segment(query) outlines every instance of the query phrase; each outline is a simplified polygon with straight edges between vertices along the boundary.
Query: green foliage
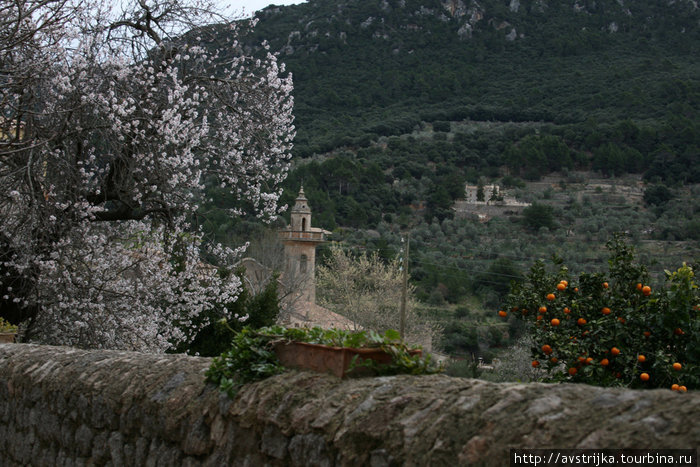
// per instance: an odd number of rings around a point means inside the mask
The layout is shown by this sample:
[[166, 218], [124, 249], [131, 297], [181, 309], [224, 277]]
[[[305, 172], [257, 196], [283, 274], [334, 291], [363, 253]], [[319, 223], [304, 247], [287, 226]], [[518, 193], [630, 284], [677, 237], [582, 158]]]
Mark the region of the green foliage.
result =
[[282, 372], [283, 368], [280, 364], [274, 351], [272, 340], [267, 336], [256, 333], [252, 328], [245, 327], [236, 333], [227, 351], [215, 358], [206, 373], [207, 380], [216, 384], [231, 397], [235, 396], [242, 385], [269, 377]]
[[598, 147], [594, 152], [592, 163], [592, 168], [610, 176], [619, 176], [628, 173], [633, 173], [643, 171], [644, 163], [644, 156], [636, 149], [626, 146], [620, 147], [617, 143], [609, 142]]
[[437, 132], [450, 132], [451, 128], [451, 126], [450, 122], [446, 121], [436, 121], [434, 122], [433, 123], [433, 130]]
[[[667, 272], [667, 288], [650, 288], [646, 268], [634, 261], [633, 250], [618, 235], [607, 243], [611, 254], [608, 273], [581, 274], [577, 279], [571, 277], [568, 269], [561, 264], [558, 271], [549, 274], [541, 261], [534, 265], [524, 283], [514, 285], [506, 303], [514, 316], [531, 324], [533, 340], [532, 354], [539, 367], [544, 368], [552, 381], [571, 381], [606, 386], [625, 386], [639, 388], [668, 388], [675, 384], [697, 389], [700, 385], [700, 297], [692, 268], [685, 264], [674, 273]], [[673, 363], [681, 363], [681, 370], [674, 369]]]
[[479, 339], [476, 325], [464, 322], [454, 321], [445, 325], [441, 345], [445, 352], [451, 355], [472, 355], [479, 352], [480, 348], [479, 343]]
[[287, 341], [302, 342], [336, 347], [353, 348], [379, 348], [391, 355], [391, 362], [387, 364], [379, 364], [369, 359], [359, 360], [355, 357], [349, 371], [361, 367], [370, 369], [376, 375], [410, 374], [415, 375], [437, 373], [443, 371], [442, 366], [434, 364], [429, 354], [424, 356], [410, 353], [419, 347], [410, 348], [402, 342], [399, 333], [394, 330], [387, 330], [384, 334], [368, 331], [351, 332], [337, 329], [305, 328], [285, 328], [277, 325], [254, 330], [247, 326], [236, 333], [230, 349], [214, 359], [206, 374], [207, 380], [216, 384], [233, 398], [242, 385], [265, 378], [284, 371], [274, 351], [275, 343]]
[[648, 187], [644, 192], [644, 202], [648, 205], [662, 205], [673, 199], [673, 193], [664, 185], [659, 184]]
[[0, 332], [16, 332], [17, 330], [17, 326], [13, 325], [9, 322], [0, 317]]
[[515, 145], [510, 145], [506, 150], [506, 163], [512, 171], [521, 172], [527, 180], [539, 180], [542, 175], [565, 168], [573, 168], [573, 163], [568, 146], [558, 137], [553, 135], [529, 135]]
[[450, 195], [447, 189], [443, 184], [439, 184], [429, 191], [427, 198], [427, 203], [428, 211], [426, 214], [426, 219], [431, 219], [434, 217], [439, 220], [452, 217], [452, 211], [453, 199]]
[[554, 218], [554, 211], [551, 205], [538, 203], [534, 203], [530, 206], [526, 207], [523, 211], [523, 222], [525, 226], [534, 231], [538, 231], [543, 227], [552, 230], [557, 227]]
[[510, 176], [512, 175], [507, 175], [503, 177], [501, 181], [502, 185], [506, 188], [525, 188], [525, 183], [521, 180], [516, 177]]
[[479, 361], [471, 355], [471, 358], [466, 358], [452, 361], [446, 368], [446, 374], [453, 377], [474, 378], [479, 378], [483, 372], [479, 367]]
[[513, 281], [518, 281], [522, 280], [520, 269], [511, 259], [503, 257], [496, 259], [490, 263], [487, 270], [477, 275], [475, 286], [479, 288], [492, 290], [501, 298], [505, 297], [509, 291], [510, 285]]

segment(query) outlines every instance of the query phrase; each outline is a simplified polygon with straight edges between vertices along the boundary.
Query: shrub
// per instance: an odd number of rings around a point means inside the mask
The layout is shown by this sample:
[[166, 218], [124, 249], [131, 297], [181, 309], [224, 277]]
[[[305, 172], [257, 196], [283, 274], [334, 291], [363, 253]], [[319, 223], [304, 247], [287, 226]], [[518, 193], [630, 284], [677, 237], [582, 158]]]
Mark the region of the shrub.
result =
[[479, 367], [479, 362], [472, 354], [471, 358], [456, 360], [449, 363], [445, 370], [446, 374], [453, 377], [472, 378], [479, 378], [483, 372]]
[[0, 319], [0, 332], [16, 332], [17, 330], [17, 326], [12, 324], [8, 321], [4, 320], [1, 316]]
[[523, 211], [523, 222], [526, 227], [534, 231], [538, 231], [543, 227], [552, 230], [556, 228], [556, 224], [554, 220], [554, 209], [549, 205], [537, 203], [534, 203], [530, 206], [526, 207]]
[[534, 364], [545, 370], [550, 381], [572, 381], [604, 386], [624, 386], [638, 388], [700, 388], [700, 322], [698, 315], [700, 296], [692, 268], [685, 264], [674, 273], [667, 271], [667, 287], [650, 287], [647, 269], [634, 261], [633, 250], [617, 235], [607, 245], [610, 251], [609, 273], [581, 274], [578, 279], [571, 278], [568, 269], [561, 265], [557, 273], [549, 273], [542, 262], [536, 263], [523, 283], [513, 285], [506, 301], [512, 315], [529, 323], [534, 344], [531, 349]]
[[433, 123], [433, 130], [437, 132], [443, 132], [447, 133], [451, 131], [451, 126], [450, 122], [446, 121], [437, 121]]
[[540, 380], [543, 372], [539, 366], [533, 367], [531, 364], [532, 359], [530, 358], [529, 351], [533, 341], [530, 336], [524, 336], [519, 339], [510, 347], [498, 353], [498, 358], [492, 359], [493, 371], [483, 372], [480, 378], [496, 382], [532, 382]]

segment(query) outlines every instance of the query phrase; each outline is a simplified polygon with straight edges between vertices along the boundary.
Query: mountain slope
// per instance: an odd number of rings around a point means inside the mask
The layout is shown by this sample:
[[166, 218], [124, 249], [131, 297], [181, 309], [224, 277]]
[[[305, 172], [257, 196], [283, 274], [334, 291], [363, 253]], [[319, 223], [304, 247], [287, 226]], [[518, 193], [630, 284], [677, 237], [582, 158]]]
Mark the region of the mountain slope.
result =
[[[291, 205], [302, 182], [318, 226], [335, 231], [333, 239], [390, 257], [399, 253], [405, 232], [411, 235], [411, 273], [421, 301], [460, 303], [475, 293], [488, 307], [496, 307], [510, 280], [522, 274], [536, 259], [558, 255], [575, 271], [594, 270], [604, 264], [607, 253], [603, 246], [614, 231], [627, 231], [659, 275], [683, 261], [699, 260], [700, 172], [700, 10], [695, 0], [445, 0], [313, 0], [301, 5], [268, 8], [258, 13], [259, 23], [245, 43], [251, 49], [266, 39], [294, 75], [296, 124], [295, 167], [289, 176], [283, 202]], [[524, 222], [525, 215], [504, 214], [484, 223], [452, 216], [454, 201], [464, 196], [464, 183], [496, 183], [537, 206], [530, 218], [547, 217], [547, 222]], [[221, 217], [212, 230], [218, 236], [229, 235], [240, 227]], [[631, 189], [634, 200], [622, 195]]]
[[300, 156], [329, 149], [351, 138], [409, 132], [420, 120], [449, 119], [545, 120], [558, 123], [583, 121], [592, 116], [602, 121], [633, 116], [638, 119], [657, 117], [671, 103], [688, 101], [681, 94], [689, 88], [696, 96], [690, 104], [697, 110], [700, 32], [700, 11], [694, 2], [557, 1], [437, 0], [360, 1], [314, 0], [305, 4], [287, 7], [270, 7], [258, 13], [260, 21], [251, 40], [268, 39], [295, 77]]

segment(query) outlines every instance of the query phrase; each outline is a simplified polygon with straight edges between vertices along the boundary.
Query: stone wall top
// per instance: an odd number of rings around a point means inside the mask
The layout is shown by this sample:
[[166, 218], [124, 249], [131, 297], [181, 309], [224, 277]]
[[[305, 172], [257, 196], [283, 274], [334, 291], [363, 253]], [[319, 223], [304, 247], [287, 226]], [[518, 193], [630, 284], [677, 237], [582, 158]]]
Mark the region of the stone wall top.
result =
[[340, 380], [331, 376], [293, 371], [247, 386], [232, 401], [203, 379], [211, 360], [180, 355], [152, 355], [112, 351], [86, 351], [68, 348], [4, 343], [0, 347], [0, 451], [17, 464], [32, 462], [41, 465], [80, 464], [285, 465], [507, 465], [510, 448], [696, 448], [700, 443], [700, 394], [693, 392], [684, 394], [663, 390], [640, 391], [567, 384], [500, 384], [441, 375], [420, 377], [402, 376]]

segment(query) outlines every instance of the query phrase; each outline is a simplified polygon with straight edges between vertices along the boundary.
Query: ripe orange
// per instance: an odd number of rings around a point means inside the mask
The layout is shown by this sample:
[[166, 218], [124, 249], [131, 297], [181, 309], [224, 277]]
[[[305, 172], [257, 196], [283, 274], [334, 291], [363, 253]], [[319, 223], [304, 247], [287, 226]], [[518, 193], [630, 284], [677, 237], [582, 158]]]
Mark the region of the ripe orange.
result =
[[644, 355], [640, 354], [637, 358], [638, 362], [642, 363], [646, 361], [646, 357]]
[[501, 317], [507, 317], [507, 312], [503, 310], [499, 310], [501, 311], [498, 311], [498, 315]]
[[556, 297], [554, 293], [549, 293], [548, 295], [547, 293], [546, 299], [549, 301], [551, 301], [555, 300]]
[[580, 363], [584, 363], [586, 360], [586, 358], [582, 356], [579, 356], [577, 359], [578, 362]]
[[551, 346], [547, 344], [546, 344], [541, 347], [541, 348], [544, 353], [548, 355], [552, 353], [552, 351], [553, 351]]
[[551, 320], [551, 325], [554, 326], [559, 326], [560, 324], [560, 320], [555, 318]]
[[563, 311], [564, 311], [565, 314], [568, 314], [572, 311], [567, 307], [565, 307]]
[[636, 285], [636, 289], [640, 291], [641, 291], [643, 287], [641, 283], [637, 283]]
[[680, 363], [676, 362], [672, 364], [672, 366], [674, 370], [679, 371], [682, 369], [682, 365]]
[[539, 361], [535, 360], [534, 361], [533, 360], [531, 364], [533, 368], [534, 366], [535, 368], [539, 366]]
[[626, 322], [625, 318], [621, 317], [618, 317], [618, 321], [623, 324], [627, 323]]
[[681, 392], [687, 392], [687, 390], [686, 386], [682, 385], [680, 385], [678, 389]]
[[602, 285], [602, 286], [604, 289], [608, 289], [609, 285], [608, 282], [604, 282]]
[[574, 376], [577, 372], [578, 371], [577, 368], [573, 367], [571, 367], [568, 369], [568, 373], [572, 376]]
[[650, 337], [651, 336], [651, 332], [649, 331], [644, 331], [643, 335], [646, 337]]
[[649, 286], [644, 286], [642, 289], [642, 291], [643, 295], [648, 296], [651, 294], [651, 287]]
[[611, 313], [611, 309], [607, 307], [603, 307], [601, 311], [603, 315], [609, 315]]
[[519, 307], [517, 306], [515, 306], [511, 308], [511, 311], [514, 312], [518, 311]]
[[674, 383], [673, 385], [672, 383], [671, 390], [676, 391], [678, 390], [680, 386], [678, 384]]
[[539, 321], [543, 319], [543, 316], [542, 315], [538, 315], [536, 319], [538, 320], [536, 321]]
[[680, 328], [675, 328], [673, 332], [674, 332], [675, 335], [682, 335], [686, 333]]
[[577, 324], [580, 325], [585, 325], [587, 322], [584, 318], [580, 318], [577, 320]]
[[547, 307], [545, 306], [540, 306], [538, 310], [540, 314], [541, 313], [546, 313], [547, 311]]
[[616, 356], [620, 354], [620, 350], [616, 347], [612, 347], [614, 348], [611, 348], [610, 353], [614, 356]]
[[558, 361], [559, 360], [555, 357], [553, 357], [549, 360], [553, 363], [556, 364]]
[[600, 362], [601, 366], [605, 366], [609, 365], [609, 360], [607, 358], [603, 358]]
[[577, 288], [578, 287], [574, 288], [574, 292], [578, 292], [580, 290]]
[[566, 289], [566, 285], [563, 283], [559, 283], [556, 288], [558, 289], [556, 290], [562, 291]]
[[641, 373], [640, 375], [640, 379], [643, 381], [647, 381], [651, 378], [650, 377], [648, 373]]
[[593, 358], [592, 357], [588, 357], [587, 359], [586, 357], [585, 363], [587, 364], [591, 364], [593, 362]]
[[564, 280], [561, 280], [560, 283], [564, 285], [566, 287], [568, 287], [568, 281]]

